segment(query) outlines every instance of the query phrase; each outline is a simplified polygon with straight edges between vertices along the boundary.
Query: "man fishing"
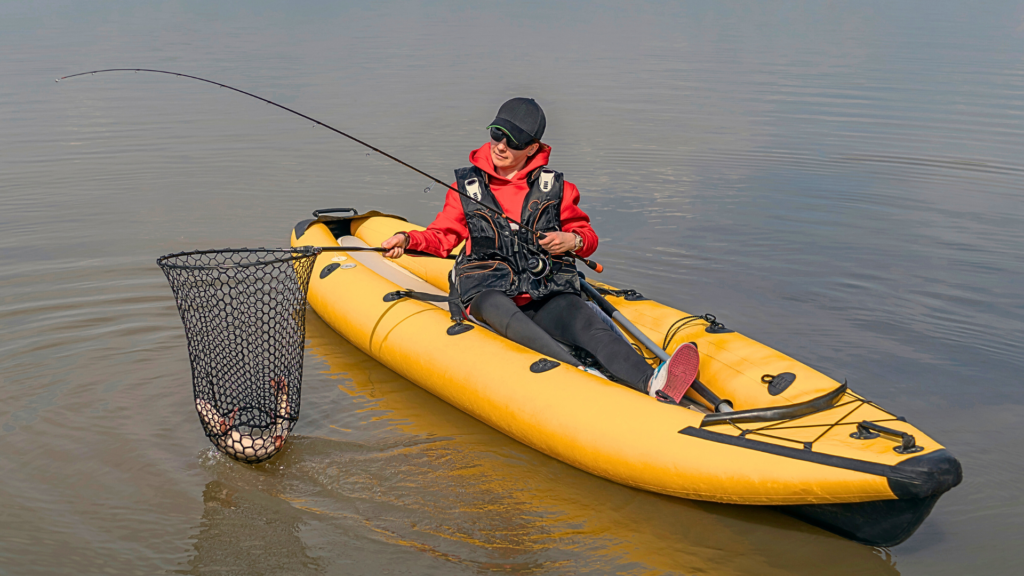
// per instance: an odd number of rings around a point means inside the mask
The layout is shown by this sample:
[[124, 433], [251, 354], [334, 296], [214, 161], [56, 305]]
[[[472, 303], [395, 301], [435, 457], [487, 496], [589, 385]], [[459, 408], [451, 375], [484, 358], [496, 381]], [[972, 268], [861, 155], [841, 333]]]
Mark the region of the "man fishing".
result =
[[[534, 99], [519, 97], [503, 103], [489, 128], [491, 141], [470, 153], [471, 166], [456, 170], [456, 181], [448, 192], [443, 209], [425, 231], [401, 232], [382, 242], [388, 258], [400, 258], [408, 248], [444, 257], [465, 240], [467, 246], [454, 265], [452, 289], [472, 315], [506, 338], [570, 365], [580, 364], [560, 345], [559, 341], [581, 348], [593, 355], [614, 377], [629, 387], [666, 401], [679, 402], [694, 379], [699, 359], [694, 344], [681, 345], [667, 362], [654, 369], [580, 297], [580, 279], [569, 251], [585, 259], [597, 249], [598, 239], [587, 214], [579, 207], [580, 194], [576, 186], [564, 180], [562, 174], [546, 167], [551, 154], [551, 147], [541, 142], [546, 126], [546, 115]], [[499, 219], [492, 210], [506, 215]]]

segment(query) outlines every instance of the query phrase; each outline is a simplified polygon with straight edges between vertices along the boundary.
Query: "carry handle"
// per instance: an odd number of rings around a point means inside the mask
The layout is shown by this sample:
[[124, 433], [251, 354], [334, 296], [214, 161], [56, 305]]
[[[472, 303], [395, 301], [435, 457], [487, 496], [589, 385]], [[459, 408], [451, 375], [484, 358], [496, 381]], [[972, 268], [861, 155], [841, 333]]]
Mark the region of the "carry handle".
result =
[[909, 454], [922, 451], [924, 448], [916, 445], [915, 437], [908, 433], [893, 429], [868, 421], [863, 421], [857, 424], [857, 431], [850, 435], [851, 438], [864, 440], [876, 438], [881, 434], [901, 440], [901, 445], [894, 448], [894, 451], [900, 454]]
[[353, 208], [330, 208], [326, 209], [313, 210], [312, 214], [314, 218], [318, 218], [322, 214], [344, 212], [350, 212], [354, 216], [358, 215], [358, 211]]

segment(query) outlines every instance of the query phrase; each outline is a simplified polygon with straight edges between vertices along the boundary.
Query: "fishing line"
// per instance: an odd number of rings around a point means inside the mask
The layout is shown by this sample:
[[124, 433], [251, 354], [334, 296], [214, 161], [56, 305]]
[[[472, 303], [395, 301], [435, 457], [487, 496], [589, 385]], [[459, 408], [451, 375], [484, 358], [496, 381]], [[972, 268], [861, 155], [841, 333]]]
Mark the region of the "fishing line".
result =
[[[57, 82], [75, 77], [100, 73], [124, 71], [157, 73], [196, 80], [224, 88], [259, 100], [301, 117], [314, 123], [314, 127], [318, 125], [326, 128], [392, 160], [427, 178], [435, 183], [443, 185], [445, 188], [453, 191], [494, 215], [501, 218], [507, 222], [513, 222], [507, 215], [486, 205], [481, 202], [433, 176], [370, 144], [349, 134], [290, 108], [249, 92], [221, 83], [191, 75], [168, 71], [151, 69], [125, 69], [107, 69], [84, 72], [61, 77], [55, 80]], [[566, 254], [585, 263], [588, 267], [597, 272], [601, 272], [604, 268], [598, 263], [579, 256], [572, 251], [568, 251]], [[520, 227], [532, 233], [539, 239], [546, 237], [543, 233], [521, 223], [515, 222]], [[428, 192], [433, 186], [432, 184], [423, 191]]]

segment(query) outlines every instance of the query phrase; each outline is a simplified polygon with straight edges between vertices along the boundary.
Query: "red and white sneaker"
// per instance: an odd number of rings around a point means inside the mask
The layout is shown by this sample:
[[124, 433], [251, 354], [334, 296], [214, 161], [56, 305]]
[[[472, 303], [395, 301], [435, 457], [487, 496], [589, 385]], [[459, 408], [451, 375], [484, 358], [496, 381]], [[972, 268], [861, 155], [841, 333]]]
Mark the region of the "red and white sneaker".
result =
[[678, 347], [667, 362], [663, 362], [655, 371], [651, 378], [648, 391], [649, 395], [663, 401], [669, 401], [678, 404], [692, 384], [696, 379], [699, 369], [699, 353], [695, 344], [691, 342]]

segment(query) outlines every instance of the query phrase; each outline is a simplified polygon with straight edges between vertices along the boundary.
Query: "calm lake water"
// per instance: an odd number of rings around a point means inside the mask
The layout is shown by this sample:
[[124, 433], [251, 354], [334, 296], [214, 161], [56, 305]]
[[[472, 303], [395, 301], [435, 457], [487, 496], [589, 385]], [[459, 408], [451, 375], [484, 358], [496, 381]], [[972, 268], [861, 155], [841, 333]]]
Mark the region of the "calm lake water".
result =
[[[0, 574], [479, 574], [1002, 574], [1018, 572], [1024, 535], [1021, 387], [1024, 339], [1024, 8], [1017, 2], [648, 3], [644, 2], [158, 2], [0, 2], [0, 538]], [[191, 378], [183, 331], [156, 256], [184, 249], [287, 244], [290, 227], [317, 208], [347, 206], [396, 212], [426, 224], [440, 208], [444, 195], [417, 175], [281, 110], [209, 85], [165, 76], [124, 73], [53, 82], [57, 76], [109, 67], [149, 67], [199, 75], [254, 92], [342, 128], [445, 180], [487, 136], [484, 128], [505, 98], [531, 94], [546, 108], [553, 165], [579, 186], [602, 242], [603, 279], [695, 313], [712, 312], [730, 326], [829, 374], [909, 419], [949, 447], [964, 463], [965, 482], [943, 498], [916, 536], [893, 550], [859, 546], [768, 510], [689, 502], [632, 490], [591, 476], [526, 448], [441, 402], [353, 348], [310, 313], [302, 417], [286, 451], [267, 465], [251, 468], [219, 457], [202, 434], [191, 398]]]

